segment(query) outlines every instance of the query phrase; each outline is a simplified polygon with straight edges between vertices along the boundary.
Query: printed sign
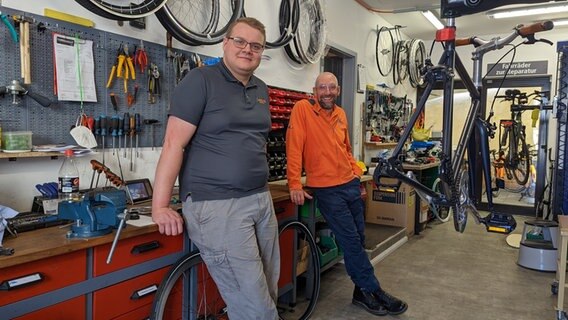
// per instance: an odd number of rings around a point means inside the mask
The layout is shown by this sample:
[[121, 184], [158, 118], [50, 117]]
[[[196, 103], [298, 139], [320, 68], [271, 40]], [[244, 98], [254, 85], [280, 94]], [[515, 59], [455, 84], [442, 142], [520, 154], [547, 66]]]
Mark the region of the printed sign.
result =
[[514, 77], [528, 76], [539, 75], [548, 75], [548, 60], [543, 61], [531, 61], [521, 62], [507, 63], [509, 62], [500, 63], [495, 66], [495, 64], [488, 64], [487, 69], [488, 71], [487, 76], [492, 77], [502, 77], [506, 75]]

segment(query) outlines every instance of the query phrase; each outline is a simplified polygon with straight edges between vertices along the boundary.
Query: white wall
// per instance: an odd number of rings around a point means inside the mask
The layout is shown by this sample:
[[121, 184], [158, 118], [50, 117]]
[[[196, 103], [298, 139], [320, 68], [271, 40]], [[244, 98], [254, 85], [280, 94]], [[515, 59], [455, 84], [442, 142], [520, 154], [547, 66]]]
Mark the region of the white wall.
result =
[[[389, 25], [377, 14], [368, 12], [354, 1], [346, 0], [321, 0], [325, 5], [328, 42], [346, 48], [357, 53], [357, 63], [365, 65], [364, 78], [368, 84], [386, 83], [393, 88], [391, 79], [380, 77], [375, 64], [375, 31], [378, 26]], [[62, 161], [61, 157], [55, 161], [48, 158], [10, 160], [0, 159], [0, 204], [10, 206], [22, 212], [30, 209], [33, 196], [38, 194], [33, 186], [39, 182], [55, 181]], [[34, 1], [29, 0], [2, 0], [1, 4], [7, 7], [42, 15], [44, 8], [48, 8], [87, 18], [93, 20], [97, 29], [143, 39], [142, 40], [165, 44], [165, 30], [153, 16], [148, 17], [146, 30], [141, 31], [127, 25], [120, 27], [114, 22], [94, 15], [73, 1], [61, 0]], [[320, 65], [298, 66], [289, 61], [283, 49], [276, 49], [265, 52], [271, 60], [264, 60], [257, 71], [257, 75], [270, 85], [303, 91], [311, 91], [315, 78], [319, 72]], [[265, 23], [269, 37], [277, 28], [277, 14], [280, 0], [245, 0], [245, 9], [248, 16], [253, 16]], [[135, 159], [134, 172], [129, 171], [129, 163], [122, 158], [122, 167], [125, 180], [146, 177], [153, 180], [155, 165], [159, 155], [159, 149], [155, 151], [143, 148], [140, 159]], [[534, 60], [549, 59], [549, 73], [555, 74], [556, 58], [555, 48], [542, 45], [520, 48], [517, 59]], [[342, 92], [355, 95], [355, 104], [353, 130], [355, 137], [353, 141], [355, 156], [360, 158], [361, 148], [361, 122], [359, 117], [364, 99], [364, 94]], [[221, 45], [211, 46], [189, 47], [174, 41], [174, 46], [199, 53], [214, 56], [222, 56]], [[92, 173], [89, 163], [90, 158], [79, 158], [82, 188], [89, 187]], [[413, 99], [416, 91], [408, 85], [400, 85], [392, 89], [393, 94], [400, 96], [407, 95]], [[566, 39], [559, 33], [552, 33], [549, 38], [555, 42]], [[118, 163], [110, 161], [109, 167], [119, 174]], [[100, 160], [100, 154], [94, 157]], [[112, 158], [108, 152], [107, 159]]]

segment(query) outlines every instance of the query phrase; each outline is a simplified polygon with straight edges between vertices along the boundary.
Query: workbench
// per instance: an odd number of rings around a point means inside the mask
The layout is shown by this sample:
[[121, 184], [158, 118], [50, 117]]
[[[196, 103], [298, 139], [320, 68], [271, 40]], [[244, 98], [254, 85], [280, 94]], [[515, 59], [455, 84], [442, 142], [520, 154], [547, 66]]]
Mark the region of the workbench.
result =
[[[0, 288], [10, 282], [12, 290], [0, 290], [0, 314], [2, 319], [53, 319], [62, 320], [93, 319], [143, 319], [148, 318], [155, 291], [172, 264], [190, 251], [190, 240], [185, 235], [173, 236], [160, 235], [156, 224], [139, 227], [128, 225], [122, 231], [110, 265], [106, 263], [115, 232], [104, 236], [83, 239], [66, 237], [68, 227], [56, 226], [22, 233], [16, 238], [6, 238], [2, 245], [16, 249], [14, 255], [0, 257]], [[278, 218], [293, 219], [297, 214], [296, 207], [290, 202], [287, 188], [280, 186], [269, 186]], [[291, 268], [294, 262], [294, 257], [282, 260], [282, 268]], [[145, 292], [142, 296], [132, 299], [134, 292]]]

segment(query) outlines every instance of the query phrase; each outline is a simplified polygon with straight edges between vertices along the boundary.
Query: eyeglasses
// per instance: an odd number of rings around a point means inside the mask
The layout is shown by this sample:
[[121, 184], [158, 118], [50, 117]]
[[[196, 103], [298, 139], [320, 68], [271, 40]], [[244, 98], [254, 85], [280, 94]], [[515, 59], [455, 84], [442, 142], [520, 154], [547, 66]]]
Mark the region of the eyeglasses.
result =
[[330, 91], [334, 91], [339, 87], [335, 84], [321, 84], [317, 86], [317, 90], [320, 91], [326, 91], [326, 89]]
[[237, 37], [226, 37], [231, 40], [232, 40], [234, 44], [237, 48], [242, 49], [246, 48], [247, 45], [250, 45], [250, 50], [256, 53], [262, 52], [264, 49], [264, 45], [254, 42], [248, 42], [245, 40], [241, 38]]

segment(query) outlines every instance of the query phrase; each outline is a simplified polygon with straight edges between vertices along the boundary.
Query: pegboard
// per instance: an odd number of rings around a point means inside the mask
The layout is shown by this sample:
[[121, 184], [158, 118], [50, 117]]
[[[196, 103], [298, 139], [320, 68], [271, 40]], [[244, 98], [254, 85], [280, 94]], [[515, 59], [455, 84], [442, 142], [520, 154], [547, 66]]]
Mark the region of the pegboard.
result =
[[[8, 94], [0, 99], [0, 125], [3, 131], [33, 131], [32, 141], [34, 145], [55, 144], [76, 144], [69, 132], [80, 114], [80, 102], [58, 101], [54, 91], [53, 34], [58, 34], [93, 41], [93, 49], [96, 92], [98, 103], [83, 102], [83, 110], [89, 116], [97, 117], [105, 114], [108, 123], [113, 116], [123, 117], [126, 112], [132, 115], [139, 112], [141, 119], [141, 130], [138, 134], [138, 147], [149, 147], [152, 143], [150, 126], [142, 124], [144, 119], [155, 119], [160, 122], [154, 126], [154, 142], [156, 146], [161, 146], [166, 126], [169, 98], [176, 84], [173, 63], [167, 57], [167, 47], [144, 40], [144, 45], [149, 61], [157, 65], [160, 73], [160, 81], [161, 93], [154, 104], [148, 103], [148, 84], [146, 73], [141, 73], [137, 66], [136, 80], [128, 80], [128, 91], [133, 93], [136, 83], [139, 87], [135, 103], [129, 108], [123, 86], [123, 80], [115, 76], [111, 87], [107, 89], [106, 86], [110, 71], [117, 58], [117, 50], [122, 45], [128, 45], [131, 56], [141, 41], [137, 39], [77, 25], [0, 6], [0, 10], [13, 22], [13, 15], [29, 17], [35, 20], [30, 26], [31, 86], [27, 86], [31, 92], [45, 96], [54, 102], [50, 107], [44, 108], [28, 96], [23, 96], [18, 104], [12, 104], [12, 96]], [[19, 45], [13, 41], [7, 28], [3, 24], [0, 30], [0, 42], [3, 48], [0, 52], [0, 86], [8, 86], [13, 79], [23, 82], [20, 76], [20, 52]], [[118, 104], [118, 111], [114, 111], [110, 98], [111, 93], [115, 94]], [[187, 56], [195, 55], [195, 53], [176, 49], [177, 54]], [[106, 148], [111, 148], [112, 136], [108, 135], [105, 139]], [[37, 27], [41, 25], [45, 26], [44, 31]], [[199, 56], [202, 60], [209, 57]]]

